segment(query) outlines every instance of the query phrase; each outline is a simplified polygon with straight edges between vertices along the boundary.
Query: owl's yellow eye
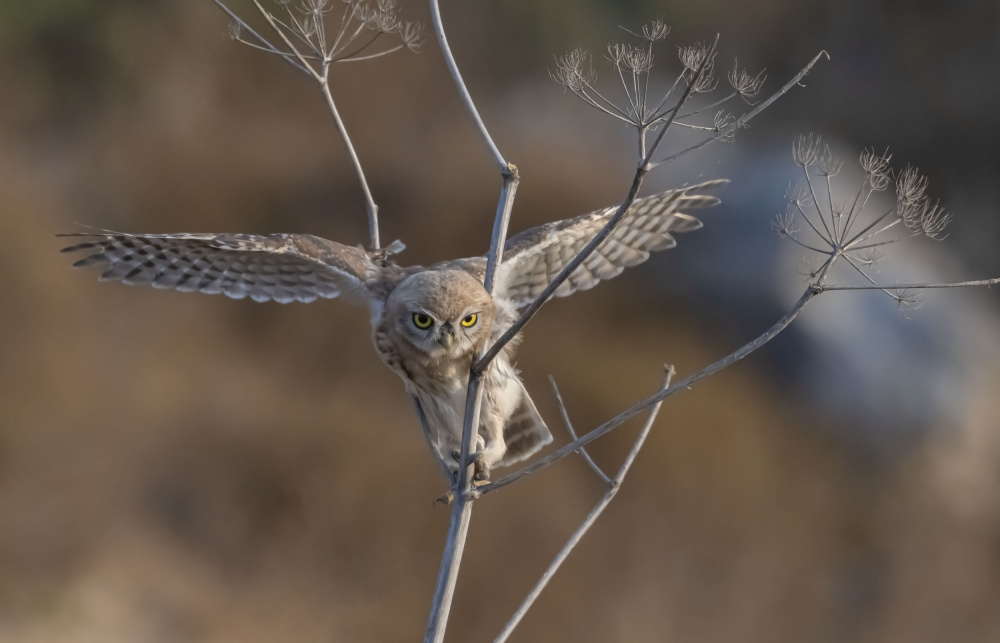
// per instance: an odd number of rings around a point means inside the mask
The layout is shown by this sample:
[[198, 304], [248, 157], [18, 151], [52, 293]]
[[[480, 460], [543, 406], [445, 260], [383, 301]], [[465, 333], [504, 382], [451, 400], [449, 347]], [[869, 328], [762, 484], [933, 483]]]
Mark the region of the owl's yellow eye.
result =
[[461, 320], [461, 325], [464, 327], [471, 327], [475, 325], [477, 321], [477, 314], [474, 313], [467, 316]]
[[413, 322], [418, 328], [422, 329], [426, 329], [430, 327], [433, 323], [432, 318], [428, 315], [421, 313], [413, 313]]

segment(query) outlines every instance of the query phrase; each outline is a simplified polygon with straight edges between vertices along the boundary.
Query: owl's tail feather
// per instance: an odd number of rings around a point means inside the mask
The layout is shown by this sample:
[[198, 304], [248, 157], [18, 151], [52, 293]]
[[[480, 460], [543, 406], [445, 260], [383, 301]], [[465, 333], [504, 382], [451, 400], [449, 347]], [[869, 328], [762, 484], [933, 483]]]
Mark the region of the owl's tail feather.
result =
[[544, 446], [552, 442], [552, 437], [544, 421], [540, 416], [528, 393], [521, 383], [521, 403], [508, 420], [504, 430], [504, 440], [506, 447], [506, 453], [497, 466], [507, 466], [530, 457]]

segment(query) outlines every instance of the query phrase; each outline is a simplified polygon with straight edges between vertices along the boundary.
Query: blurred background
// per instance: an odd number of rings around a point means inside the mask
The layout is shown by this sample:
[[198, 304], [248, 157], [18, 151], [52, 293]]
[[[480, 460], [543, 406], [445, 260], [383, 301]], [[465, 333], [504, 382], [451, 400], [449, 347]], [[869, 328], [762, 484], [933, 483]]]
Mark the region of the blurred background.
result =
[[[368, 341], [367, 313], [334, 300], [285, 306], [99, 284], [95, 272], [72, 271], [55, 234], [88, 225], [135, 232], [211, 231], [308, 232], [351, 244], [367, 242], [363, 199], [315, 86], [279, 60], [229, 41], [224, 16], [207, 0], [53, 0], [46, 3], [2, 0], [0, 4], [0, 415], [0, 641], [18, 642], [413, 641], [422, 636], [449, 514], [431, 501], [445, 491], [398, 378], [380, 363]], [[513, 641], [975, 642], [1000, 640], [1000, 314], [995, 290], [933, 291], [922, 308], [903, 316], [886, 296], [832, 292], [813, 303], [789, 331], [749, 359], [669, 401], [621, 493], [540, 598]], [[878, 2], [505, 0], [442, 3], [453, 50], [499, 147], [522, 173], [511, 231], [616, 203], [626, 193], [635, 166], [632, 134], [576, 100], [547, 77], [556, 53], [587, 47], [612, 92], [603, 46], [658, 16], [674, 27], [655, 68], [668, 80], [676, 73], [675, 47], [721, 35], [719, 72], [736, 57], [753, 72], [767, 68], [769, 95], [823, 48], [832, 56], [728, 145], [714, 144], [650, 175], [645, 194], [708, 178], [731, 178], [703, 230], [608, 285], [550, 304], [529, 326], [518, 358], [523, 377], [559, 444], [567, 439], [545, 377], [556, 377], [578, 430], [592, 428], [658, 387], [664, 361], [688, 375], [748, 341], [774, 322], [802, 291], [802, 252], [769, 230], [795, 168], [789, 154], [794, 135], [816, 130], [845, 158], [844, 190], [852, 193], [861, 148], [891, 149], [896, 168], [911, 162], [930, 176], [930, 194], [957, 215], [948, 240], [894, 247], [879, 277], [887, 282], [979, 278], [1000, 274], [998, 201], [1000, 8], [993, 0]], [[381, 208], [382, 238], [407, 242], [401, 262], [425, 264], [486, 251], [500, 180], [460, 105], [432, 37], [422, 51], [334, 69], [333, 87]], [[453, 641], [491, 640], [602, 491], [593, 473], [576, 457], [477, 503], [449, 632]], [[592, 453], [609, 470], [616, 469], [638, 427], [628, 425], [595, 444]], [[403, 17], [428, 23], [425, 4], [404, 1]]]

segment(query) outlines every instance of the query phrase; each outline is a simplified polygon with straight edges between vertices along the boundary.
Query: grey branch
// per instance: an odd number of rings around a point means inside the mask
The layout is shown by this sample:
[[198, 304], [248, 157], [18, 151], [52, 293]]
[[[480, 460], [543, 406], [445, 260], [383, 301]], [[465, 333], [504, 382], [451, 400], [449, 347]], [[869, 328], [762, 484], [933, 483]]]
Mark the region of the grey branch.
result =
[[494, 161], [503, 171], [507, 169], [508, 165], [496, 146], [478, 112], [466, 86], [448, 44], [440, 12], [438, 0], [430, 0], [433, 27], [450, 73], [455, 81], [457, 89], [482, 138], [488, 147]]
[[542, 292], [522, 313], [518, 318], [473, 366], [473, 372], [482, 373], [505, 345], [511, 341], [552, 296], [559, 287], [601, 244], [615, 229], [624, 217], [634, 201], [645, 176], [650, 171], [652, 158], [676, 115], [686, 102], [699, 80], [716, 47], [718, 40], [718, 36], [688, 83], [684, 93], [661, 128], [655, 140], [637, 167], [633, 182], [625, 199], [608, 222], [576, 256], [546, 287]]
[[476, 492], [476, 496], [488, 494], [545, 468], [573, 453], [654, 405], [682, 390], [687, 389], [723, 369], [746, 357], [768, 343], [788, 326], [811, 300], [821, 292], [820, 287], [811, 285], [785, 315], [758, 337], [730, 354], [662, 391], [638, 402], [622, 413], [567, 445], [560, 448], [551, 454], [501, 479], [478, 488]]
[[[549, 379], [551, 384], [558, 404], [563, 421], [572, 440], [577, 440], [578, 437], [569, 418], [568, 411], [564, 403], [554, 378], [550, 374]], [[581, 448], [579, 452], [594, 472], [603, 480], [605, 484], [610, 484], [611, 480], [597, 464], [592, 458], [586, 448]]]
[[252, 35], [261, 45], [262, 49], [280, 56], [299, 71], [308, 75], [312, 75], [312, 70], [298, 62], [293, 55], [275, 48], [270, 42], [254, 30], [249, 25], [230, 9], [220, 0], [211, 0], [217, 6], [241, 29]]
[[[472, 503], [477, 497], [472, 487], [470, 454], [474, 431], [473, 426], [478, 430], [480, 409], [483, 392], [481, 386], [482, 373], [471, 369], [467, 394], [467, 402], [463, 425], [462, 443], [458, 476], [453, 487], [453, 498], [449, 527], [432, 603], [431, 611], [424, 641], [428, 643], [440, 643], [444, 640], [445, 632], [471, 516]], [[515, 166], [508, 165], [504, 177], [492, 239], [485, 281], [487, 290], [492, 296], [496, 268], [502, 259], [503, 245], [519, 179]]]
[[[472, 482], [470, 454], [473, 438], [479, 427], [479, 417], [483, 391], [480, 385], [483, 371], [472, 368], [469, 375], [458, 475], [453, 487], [453, 500], [448, 530], [424, 641], [428, 643], [441, 643], [444, 638], [471, 516], [472, 504], [475, 498]], [[430, 0], [433, 25], [440, 46], [458, 90], [501, 172], [503, 182], [500, 194], [487, 262], [484, 287], [491, 296], [494, 292], [496, 271], [501, 262], [510, 217], [519, 180], [517, 168], [505, 160], [496, 147], [477, 111], [448, 46], [437, 0]]]
[[[329, 68], [332, 63], [341, 60], [358, 60], [379, 56], [401, 48], [395, 48], [369, 56], [352, 58], [353, 54], [340, 58], [336, 57], [344, 51], [338, 48], [339, 40], [327, 51], [322, 20], [318, 20], [316, 31], [306, 32], [304, 25], [292, 16], [292, 25], [283, 22], [265, 9], [259, 0], [252, 0], [255, 7], [287, 49], [280, 49], [254, 30], [221, 0], [211, 0], [233, 21], [236, 39], [257, 49], [280, 56], [298, 70], [308, 75], [318, 84], [335, 122], [339, 135], [344, 143], [360, 184], [365, 199], [367, 215], [369, 222], [370, 246], [374, 251], [380, 249], [380, 239], [378, 221], [378, 208], [374, 200], [356, 151], [334, 101], [329, 85]], [[293, 33], [299, 40], [301, 45], [308, 47], [311, 53], [303, 53], [285, 31]], [[238, 37], [240, 31], [248, 32], [260, 45], [249, 42]], [[355, 9], [348, 8], [344, 18], [344, 26], [353, 18]], [[416, 45], [415, 41], [409, 42], [404, 35], [404, 46]], [[373, 42], [374, 38], [354, 53], [359, 53]], [[363, 24], [348, 41], [353, 39], [362, 30]], [[316, 36], [318, 43], [311, 41], [312, 34]], [[375, 38], [385, 32], [379, 31]]]
[[829, 55], [825, 50], [820, 52], [797, 74], [776, 92], [745, 115], [729, 125], [721, 129], [717, 134], [687, 148], [653, 163], [652, 167], [654, 168], [667, 163], [718, 140], [722, 140], [727, 136], [731, 135], [738, 129], [745, 126], [751, 120], [762, 111], [800, 82], [802, 78], [808, 74], [819, 60], [824, 57], [829, 60]]
[[[502, 643], [506, 641], [566, 559], [618, 492], [627, 474], [650, 432], [662, 404], [662, 400], [652, 406], [648, 417], [631, 449], [614, 478], [609, 480], [605, 477], [607, 488], [605, 493], [556, 556], [537, 583], [508, 622], [494, 643]], [[667, 364], [663, 382], [660, 387], [661, 392], [668, 388], [675, 371], [673, 366]]]
[[328, 80], [329, 63], [324, 63], [320, 86], [321, 90], [333, 117], [337, 128], [346, 147], [366, 201], [366, 209], [369, 221], [370, 245], [372, 250], [380, 250], [380, 240], [378, 218], [378, 207], [373, 198], [360, 161], [333, 99]]
[[969, 287], [984, 286], [988, 287], [994, 285], [1000, 284], [1000, 277], [991, 279], [959, 282], [933, 283], [919, 283], [884, 285], [850, 286], [852, 285], [821, 285], [816, 287], [817, 292], [836, 291], [863, 290], [879, 290], [886, 291], [949, 288]]

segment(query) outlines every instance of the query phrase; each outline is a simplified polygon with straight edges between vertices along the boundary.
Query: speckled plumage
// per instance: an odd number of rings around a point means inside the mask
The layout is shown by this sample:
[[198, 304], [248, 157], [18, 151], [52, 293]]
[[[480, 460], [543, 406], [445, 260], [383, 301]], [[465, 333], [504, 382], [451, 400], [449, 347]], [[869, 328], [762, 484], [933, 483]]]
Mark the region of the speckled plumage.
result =
[[[404, 248], [399, 241], [383, 251], [366, 251], [310, 235], [282, 234], [263, 236], [240, 234], [129, 234], [104, 231], [71, 235], [87, 239], [63, 251], [89, 251], [75, 266], [107, 265], [100, 279], [153, 287], [285, 303], [339, 297], [370, 307], [374, 342], [378, 356], [404, 380], [407, 391], [419, 400], [430, 425], [432, 442], [445, 461], [456, 467], [450, 457], [460, 438], [470, 363], [476, 354], [497, 339], [516, 318], [518, 310], [530, 303], [606, 223], [616, 208], [610, 208], [533, 228], [508, 239], [497, 275], [496, 290], [492, 299], [482, 286], [487, 261], [481, 257], [447, 261], [428, 267], [396, 265], [391, 258]], [[677, 245], [671, 233], [700, 229], [701, 221], [681, 211], [715, 205], [717, 198], [701, 193], [724, 182], [713, 181], [637, 200], [616, 229], [554, 293], [559, 297], [590, 288], [647, 259], [650, 253]], [[484, 399], [476, 446], [486, 468], [525, 459], [552, 440], [511, 362], [514, 344], [508, 344], [484, 375]], [[427, 327], [417, 326], [415, 315], [430, 321]]]

